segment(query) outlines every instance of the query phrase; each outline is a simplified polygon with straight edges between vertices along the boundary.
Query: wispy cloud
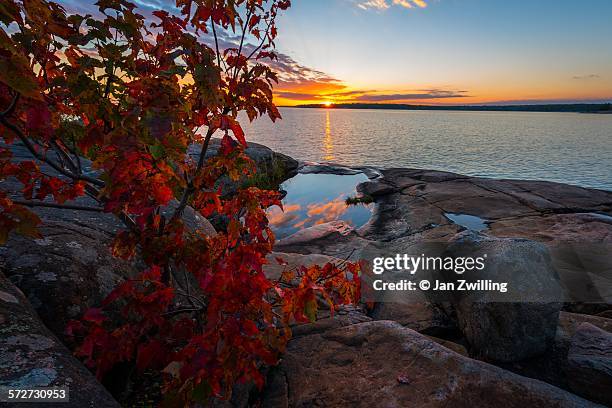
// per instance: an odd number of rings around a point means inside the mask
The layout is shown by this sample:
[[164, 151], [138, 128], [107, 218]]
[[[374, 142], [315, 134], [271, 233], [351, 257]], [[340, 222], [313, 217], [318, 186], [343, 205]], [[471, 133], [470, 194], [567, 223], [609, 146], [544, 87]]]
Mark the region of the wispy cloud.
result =
[[584, 75], [576, 75], [572, 77], [572, 79], [577, 80], [583, 80], [596, 79], [600, 78], [600, 75], [596, 74], [588, 74]]
[[428, 6], [426, 0], [369, 0], [365, 1], [359, 1], [356, 6], [364, 10], [372, 9], [381, 11], [389, 8], [393, 5], [402, 7], [407, 8], [415, 8], [413, 7], [424, 8]]
[[[457, 98], [466, 98], [471, 96], [464, 90], [442, 89], [434, 88], [436, 89], [420, 89], [407, 91], [393, 92], [386, 92], [373, 89], [369, 90], [340, 90], [332, 92], [317, 92], [317, 90], [296, 92], [284, 90], [278, 90], [274, 93], [278, 97], [296, 101], [332, 101], [336, 103], [367, 102], [411, 102], [425, 100], [439, 100]], [[341, 82], [336, 85], [342, 86]]]
[[459, 98], [470, 97], [465, 91], [443, 90], [437, 89], [430, 90], [423, 90], [418, 92], [406, 93], [378, 94], [369, 94], [367, 93], [353, 98], [354, 101], [365, 102], [384, 102], [399, 101], [422, 100], [430, 100], [454, 98]]
[[357, 6], [365, 10], [370, 9], [374, 9], [383, 10], [389, 8], [389, 4], [384, 0], [369, 0], [369, 1], [358, 3]]

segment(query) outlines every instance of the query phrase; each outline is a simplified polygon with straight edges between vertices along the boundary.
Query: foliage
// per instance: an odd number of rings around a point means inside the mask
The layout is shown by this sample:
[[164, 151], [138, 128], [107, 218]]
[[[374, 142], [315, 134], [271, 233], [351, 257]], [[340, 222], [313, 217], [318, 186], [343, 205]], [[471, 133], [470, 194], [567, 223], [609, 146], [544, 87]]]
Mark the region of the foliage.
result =
[[345, 202], [347, 206], [351, 205], [366, 204], [370, 204], [374, 202], [375, 201], [373, 197], [372, 196], [367, 194], [364, 194], [360, 196], [348, 197], [346, 198]]
[[[289, 324], [314, 320], [320, 297], [333, 306], [354, 301], [359, 295], [358, 266], [353, 264], [305, 267], [284, 273], [279, 280], [268, 279], [262, 269], [275, 241], [264, 211], [271, 205], [281, 205], [278, 192], [247, 187], [226, 198], [217, 187], [220, 179], [237, 179], [253, 173], [254, 165], [244, 154], [245, 135], [236, 117], [244, 111], [250, 121], [267, 114], [273, 121], [281, 117], [273, 102], [272, 87], [278, 76], [264, 61], [273, 60], [277, 13], [289, 7], [289, 0], [177, 0], [180, 16], [156, 10], [151, 23], [127, 0], [98, 0], [96, 16], [68, 15], [60, 5], [44, 0], [3, 0], [0, 6], [0, 130], [4, 143], [0, 148], [0, 180], [17, 180], [21, 183], [20, 198], [0, 191], [0, 242], [4, 243], [12, 232], [38, 237], [39, 218], [27, 206], [49, 206], [71, 208], [67, 201], [86, 195], [99, 205], [88, 209], [115, 214], [125, 225], [111, 247], [116, 256], [127, 259], [137, 256], [146, 267], [139, 275], [121, 283], [99, 307], [88, 310], [80, 321], [71, 322], [67, 330], [79, 343], [76, 353], [102, 378], [117, 363], [134, 362], [139, 371], [157, 370], [164, 379], [164, 401], [171, 405], [204, 402], [211, 397], [228, 397], [235, 382], [251, 381], [262, 386], [261, 365], [275, 364], [290, 336]], [[183, 213], [188, 204], [205, 217], [220, 215], [227, 218], [227, 230], [209, 236], [202, 230], [188, 230], [183, 222]], [[12, 157], [12, 144], [21, 142], [32, 154], [32, 160], [19, 161]], [[217, 131], [223, 136], [217, 156], [204, 161], [210, 140]], [[220, 31], [236, 35], [240, 42], [221, 50]]]
[[290, 172], [284, 162], [273, 157], [269, 162], [265, 161], [263, 171], [258, 171], [250, 175], [243, 183], [243, 187], [256, 187], [261, 189], [278, 190], [281, 183], [287, 179], [287, 174]]

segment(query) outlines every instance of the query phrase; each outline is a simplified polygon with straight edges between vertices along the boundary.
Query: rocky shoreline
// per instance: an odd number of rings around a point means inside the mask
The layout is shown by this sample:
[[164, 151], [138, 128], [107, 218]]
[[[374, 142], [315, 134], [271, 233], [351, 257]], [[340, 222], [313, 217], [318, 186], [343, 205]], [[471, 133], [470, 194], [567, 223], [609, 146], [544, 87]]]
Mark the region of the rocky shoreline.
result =
[[[363, 305], [343, 309], [332, 316], [323, 311], [318, 322], [294, 327], [294, 336], [280, 365], [269, 371], [267, 387], [260, 393], [247, 386], [237, 388], [231, 401], [216, 401], [215, 406], [247, 406], [250, 398], [261, 399], [264, 407], [327, 406], [490, 406], [502, 404], [512, 407], [537, 406], [581, 407], [612, 404], [612, 293], [599, 293], [598, 302], [567, 302], [542, 307], [505, 305], [470, 308], [461, 300], [447, 306], [427, 299], [420, 303], [382, 302], [367, 308]], [[407, 253], [423, 242], [453, 242], [468, 235], [479, 245], [489, 245], [508, 259], [517, 256], [504, 250], [507, 240], [524, 242], [525, 249], [538, 254], [565, 242], [612, 245], [612, 192], [541, 181], [494, 180], [419, 169], [348, 168], [329, 164], [302, 164], [254, 143], [247, 152], [256, 161], [261, 172], [272, 171], [275, 184], [298, 172], [309, 173], [354, 174], [361, 171], [371, 179], [357, 187], [358, 193], [372, 198], [374, 211], [369, 223], [357, 229], [339, 220], [309, 228], [278, 241], [274, 256], [282, 257], [291, 265], [322, 263], [347, 257], [356, 260], [374, 253]], [[115, 283], [134, 272], [136, 266], [111, 259], [107, 244], [118, 227], [116, 220], [101, 214], [45, 208], [36, 210], [44, 221], [44, 240], [13, 237], [0, 251], [0, 385], [54, 386], [69, 385], [77, 391], [69, 406], [119, 406], [110, 395], [61, 344], [65, 322], [101, 300]], [[527, 282], [549, 282], [553, 275], [551, 263], [535, 264], [527, 260], [518, 266]], [[610, 276], [609, 271], [580, 259], [580, 268], [595, 283]], [[452, 215], [470, 215], [480, 220], [484, 228], [472, 231]], [[562, 272], [570, 279], [576, 272], [575, 263], [567, 261]], [[207, 221], [187, 212], [191, 223], [212, 228]], [[280, 272], [271, 262], [266, 271], [271, 277]]]

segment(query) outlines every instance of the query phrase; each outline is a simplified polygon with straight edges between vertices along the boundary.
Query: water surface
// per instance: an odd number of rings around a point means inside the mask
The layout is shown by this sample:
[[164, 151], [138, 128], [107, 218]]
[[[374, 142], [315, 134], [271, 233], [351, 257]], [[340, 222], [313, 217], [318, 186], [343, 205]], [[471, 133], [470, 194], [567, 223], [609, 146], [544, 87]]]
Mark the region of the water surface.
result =
[[394, 110], [349, 110], [280, 108], [284, 119], [274, 124], [264, 117], [250, 125], [244, 120], [249, 140], [261, 143], [298, 159], [313, 161], [330, 161], [351, 166], [366, 165], [385, 167], [413, 167], [455, 172], [468, 175], [498, 178], [535, 179], [561, 182], [589, 187], [612, 190], [612, 115], [567, 113], [422, 111]]
[[477, 216], [467, 214], [453, 213], [444, 213], [445, 217], [455, 224], [459, 225], [467, 229], [467, 230], [479, 232], [487, 229], [487, 224], [485, 220]]
[[368, 179], [364, 174], [350, 175], [313, 174], [299, 174], [280, 185], [288, 193], [283, 200], [284, 212], [277, 207], [273, 207], [268, 210], [268, 218], [278, 240], [307, 227], [335, 220], [344, 220], [356, 228], [361, 226], [367, 222], [371, 215], [371, 208], [363, 205], [346, 206], [345, 199], [350, 196], [356, 196], [355, 186]]

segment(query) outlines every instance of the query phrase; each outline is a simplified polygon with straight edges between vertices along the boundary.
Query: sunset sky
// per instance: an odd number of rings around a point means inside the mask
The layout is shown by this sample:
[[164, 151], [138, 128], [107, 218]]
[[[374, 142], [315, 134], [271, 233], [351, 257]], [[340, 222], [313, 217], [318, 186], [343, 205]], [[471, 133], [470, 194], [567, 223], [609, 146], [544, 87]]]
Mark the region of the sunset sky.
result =
[[[448, 104], [570, 102], [599, 102], [612, 100], [612, 0], [527, 0], [519, 1], [497, 0], [292, 0], [292, 7], [280, 17], [277, 45], [281, 55], [276, 67], [281, 73], [282, 82], [276, 87], [276, 101], [278, 105], [333, 102], [358, 102]], [[172, 10], [173, 0], [136, 0], [137, 4], [144, 9], [161, 8]], [[68, 8], [79, 9], [84, 2], [75, 0], [63, 0]]]

